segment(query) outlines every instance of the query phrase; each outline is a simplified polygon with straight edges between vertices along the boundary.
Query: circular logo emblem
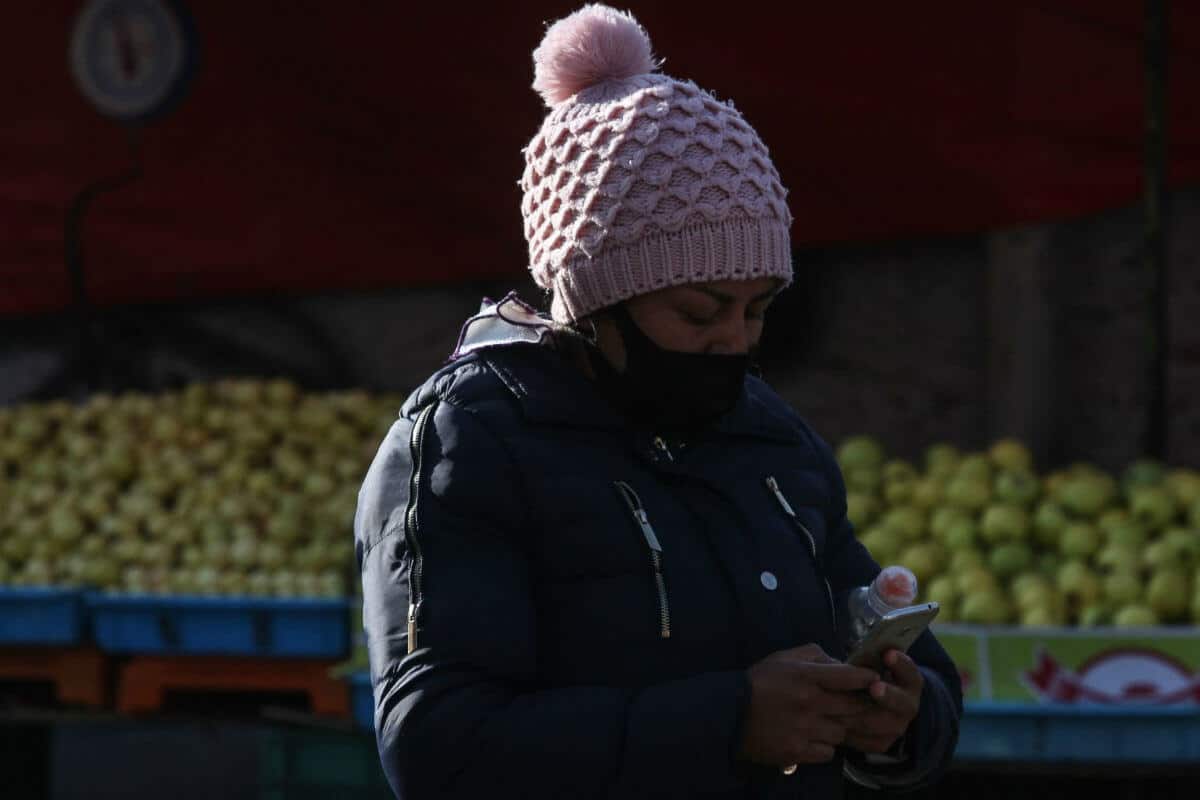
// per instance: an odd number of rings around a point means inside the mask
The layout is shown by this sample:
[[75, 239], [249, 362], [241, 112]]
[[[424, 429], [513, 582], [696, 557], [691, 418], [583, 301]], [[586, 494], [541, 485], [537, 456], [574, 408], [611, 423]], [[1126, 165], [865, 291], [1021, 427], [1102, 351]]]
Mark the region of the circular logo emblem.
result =
[[125, 122], [141, 121], [164, 113], [182, 97], [195, 65], [195, 40], [189, 20], [178, 5], [162, 0], [92, 0], [82, 11], [76, 21], [70, 45], [70, 64], [74, 77], [82, 92], [102, 114]]

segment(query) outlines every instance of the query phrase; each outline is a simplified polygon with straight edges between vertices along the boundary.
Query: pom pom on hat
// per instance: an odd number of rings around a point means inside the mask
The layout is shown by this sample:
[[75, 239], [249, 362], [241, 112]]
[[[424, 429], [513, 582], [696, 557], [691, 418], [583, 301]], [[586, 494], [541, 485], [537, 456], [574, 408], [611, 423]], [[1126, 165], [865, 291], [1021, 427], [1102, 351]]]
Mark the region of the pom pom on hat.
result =
[[547, 31], [539, 47], [534, 51], [535, 73], [534, 88], [552, 108], [583, 90], [606, 80], [619, 80], [652, 72], [658, 67], [652, 57], [649, 36], [632, 15], [601, 4], [591, 4], [556, 22]]

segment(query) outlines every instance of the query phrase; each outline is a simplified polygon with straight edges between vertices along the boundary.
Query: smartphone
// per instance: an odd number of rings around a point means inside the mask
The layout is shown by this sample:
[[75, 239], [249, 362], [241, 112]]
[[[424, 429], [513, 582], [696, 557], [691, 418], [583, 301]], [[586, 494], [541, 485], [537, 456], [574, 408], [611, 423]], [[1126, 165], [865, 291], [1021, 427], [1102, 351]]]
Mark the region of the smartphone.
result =
[[906, 652], [937, 615], [940, 609], [939, 603], [931, 602], [898, 609], [883, 616], [873, 625], [864, 638], [849, 656], [846, 662], [852, 665], [880, 670], [883, 665], [883, 656], [888, 650], [895, 649]]

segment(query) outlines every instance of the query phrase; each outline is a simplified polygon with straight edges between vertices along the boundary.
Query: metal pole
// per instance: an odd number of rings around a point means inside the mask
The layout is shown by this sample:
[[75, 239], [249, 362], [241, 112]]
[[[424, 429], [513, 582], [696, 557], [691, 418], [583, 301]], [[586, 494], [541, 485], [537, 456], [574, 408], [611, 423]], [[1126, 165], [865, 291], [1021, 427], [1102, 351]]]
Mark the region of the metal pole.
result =
[[1168, 17], [1166, 0], [1146, 0], [1145, 9], [1144, 67], [1145, 71], [1144, 188], [1144, 257], [1148, 280], [1147, 326], [1149, 382], [1145, 452], [1150, 458], [1165, 459], [1168, 454], [1168, 411], [1167, 406], [1169, 331], [1169, 292], [1166, 238], [1169, 216], [1169, 200], [1167, 182], [1168, 149], [1167, 144], [1166, 93], [1168, 58]]

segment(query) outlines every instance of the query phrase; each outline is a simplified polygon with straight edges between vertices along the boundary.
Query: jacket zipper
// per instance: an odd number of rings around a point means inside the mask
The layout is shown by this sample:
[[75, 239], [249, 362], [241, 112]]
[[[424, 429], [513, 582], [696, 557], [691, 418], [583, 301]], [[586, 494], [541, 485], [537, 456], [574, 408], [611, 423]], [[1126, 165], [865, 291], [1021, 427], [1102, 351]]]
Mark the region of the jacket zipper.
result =
[[410, 600], [408, 616], [408, 653], [413, 653], [417, 647], [419, 614], [423, 595], [423, 556], [419, 541], [419, 529], [418, 502], [421, 479], [423, 444], [426, 426], [436, 407], [436, 402], [431, 404], [421, 411], [414, 423], [410, 438], [410, 458], [412, 466], [409, 484], [409, 493], [404, 522], [406, 539], [413, 552], [413, 562], [410, 585]]
[[831, 586], [820, 564], [813, 535], [799, 517], [784, 495], [776, 479], [772, 476], [768, 476], [765, 480], [766, 485], [771, 492], [783, 511], [805, 536], [809, 544], [814, 567], [821, 576], [824, 582], [835, 635], [837, 631], [837, 617], [835, 604]]
[[639, 496], [629, 484], [623, 481], [616, 481], [614, 484], [630, 511], [644, 538], [649, 549], [654, 575], [657, 595], [661, 638], [670, 638], [671, 633], [669, 604], [662, 566], [662, 547], [645, 511]]

